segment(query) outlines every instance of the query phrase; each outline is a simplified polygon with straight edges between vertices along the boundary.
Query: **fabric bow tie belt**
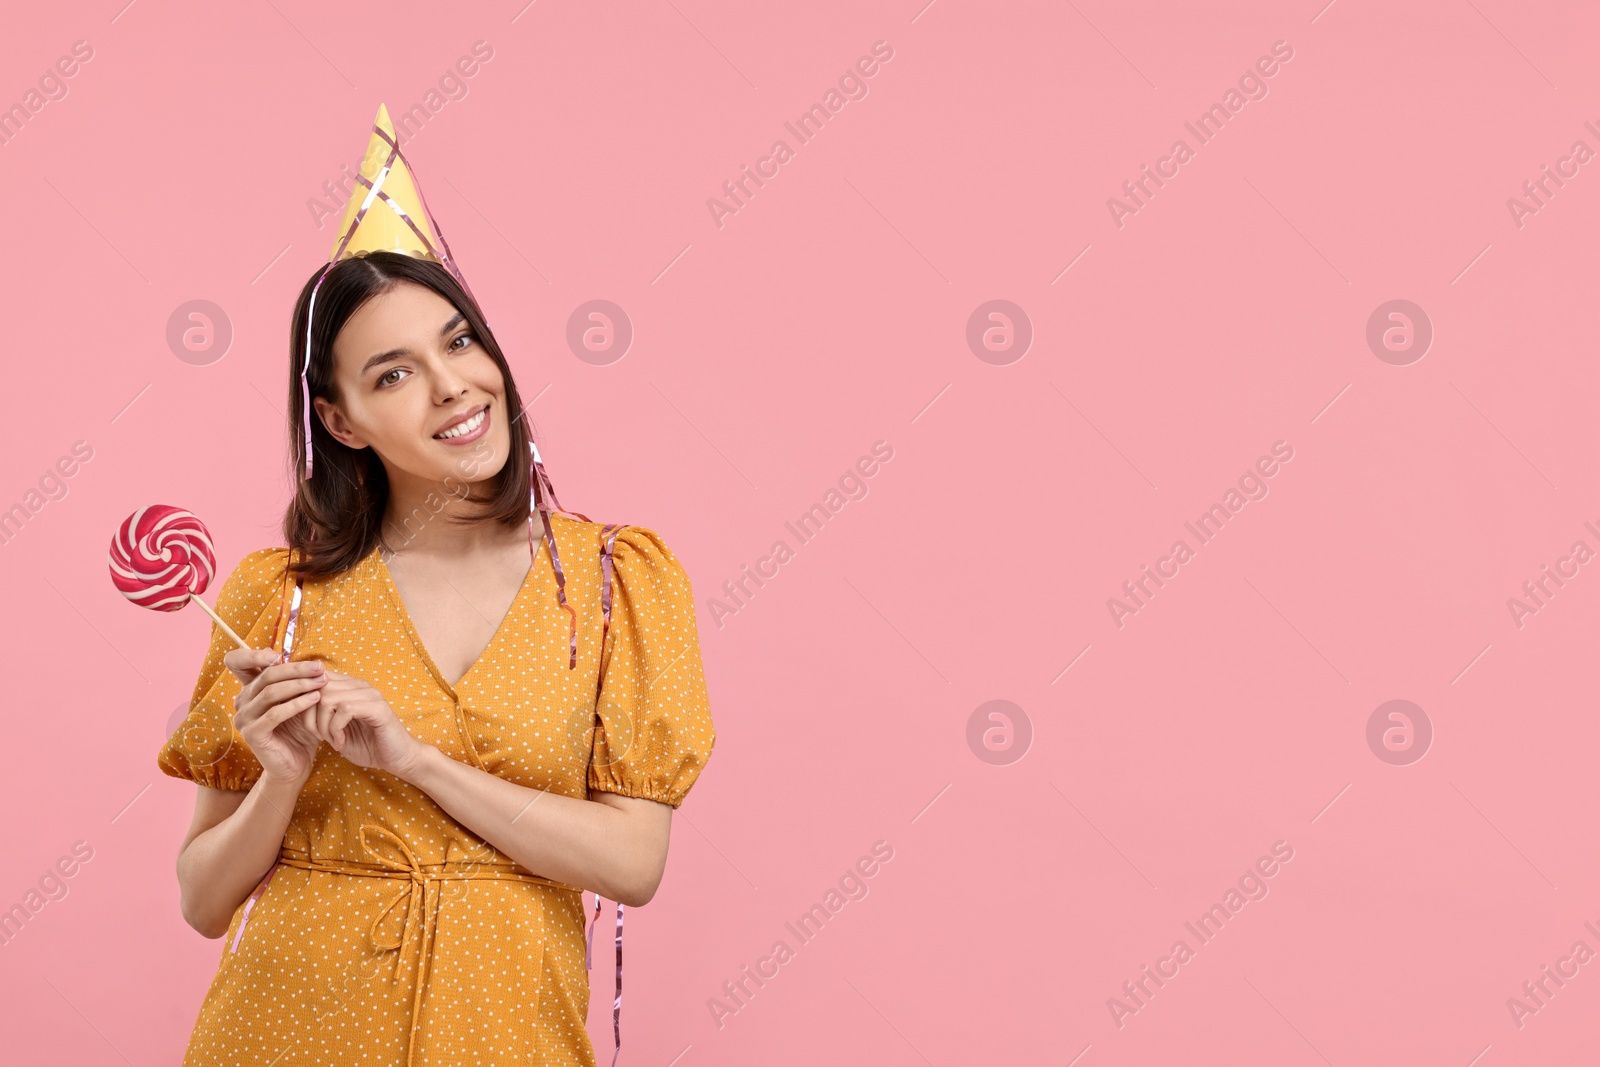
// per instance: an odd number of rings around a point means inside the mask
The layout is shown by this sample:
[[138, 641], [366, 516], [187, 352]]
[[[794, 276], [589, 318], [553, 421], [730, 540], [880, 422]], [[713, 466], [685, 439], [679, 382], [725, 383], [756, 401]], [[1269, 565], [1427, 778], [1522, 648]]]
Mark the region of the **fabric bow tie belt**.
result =
[[[426, 865], [418, 862], [413, 852], [399, 836], [380, 824], [364, 823], [358, 833], [362, 845], [380, 866], [309, 857], [284, 850], [247, 901], [230, 951], [237, 953], [251, 910], [281, 865], [326, 872], [404, 880], [407, 884], [372, 920], [368, 932], [371, 945], [380, 952], [396, 951], [394, 975], [398, 978], [402, 962], [409, 961], [417, 970], [406, 1064], [410, 1064], [415, 1050], [423, 996], [426, 989], [437, 924], [446, 882], [479, 879], [512, 880], [536, 883], [579, 894], [579, 888], [523, 871], [511, 864], [456, 860]], [[404, 907], [400, 934], [389, 940], [379, 933], [387, 917]], [[388, 839], [404, 861], [398, 860], [376, 849], [367, 841], [369, 831]], [[618, 999], [620, 1003], [620, 941], [621, 909], [618, 905]]]

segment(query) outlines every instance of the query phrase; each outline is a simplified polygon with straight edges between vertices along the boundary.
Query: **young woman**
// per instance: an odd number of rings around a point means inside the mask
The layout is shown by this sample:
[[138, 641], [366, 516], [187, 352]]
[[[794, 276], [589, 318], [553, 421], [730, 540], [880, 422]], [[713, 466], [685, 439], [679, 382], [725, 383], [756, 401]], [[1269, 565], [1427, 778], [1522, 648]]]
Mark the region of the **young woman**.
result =
[[[301, 482], [282, 524], [288, 546], [251, 552], [222, 586], [216, 609], [255, 649], [239, 649], [216, 627], [187, 718], [158, 755], [163, 772], [201, 785], [177, 862], [184, 919], [207, 938], [225, 937], [222, 954], [183, 1064], [594, 1065], [585, 1023], [589, 997], [582, 890], [620, 906], [648, 903], [664, 875], [671, 817], [705, 766], [714, 745], [688, 576], [656, 531], [638, 526], [607, 527], [548, 509], [548, 488], [508, 364], [472, 297], [438, 261], [376, 250], [337, 261], [315, 287], [309, 281], [294, 312], [293, 461], [313, 449], [316, 477]], [[301, 366], [316, 417], [301, 425]]]

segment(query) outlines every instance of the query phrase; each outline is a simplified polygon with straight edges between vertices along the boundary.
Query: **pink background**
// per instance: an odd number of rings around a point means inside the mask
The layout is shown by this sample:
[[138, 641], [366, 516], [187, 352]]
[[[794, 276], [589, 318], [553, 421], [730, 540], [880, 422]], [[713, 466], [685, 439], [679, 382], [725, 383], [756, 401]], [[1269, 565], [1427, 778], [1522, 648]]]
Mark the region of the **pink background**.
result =
[[[1600, 526], [1593, 332], [1600, 161], [1590, 161], [1520, 227], [1507, 202], [1600, 126], [1599, 13], [1580, 2], [1113, 4], [734, 3], [326, 5], [290, 0], [231, 7], [112, 2], [14, 11], [0, 40], [0, 104], [19, 100], [80, 39], [94, 54], [1, 150], [10, 390], [0, 507], [19, 505], [78, 440], [94, 452], [0, 549], [8, 654], [0, 908], [11, 908], [80, 840], [94, 855], [0, 952], [0, 1013], [16, 1063], [177, 1063], [222, 947], [183, 924], [173, 866], [195, 787], [159, 775], [154, 759], [205, 653], [206, 617], [140, 613], [111, 588], [104, 555], [116, 524], [147, 502], [191, 507], [211, 524], [223, 569], [281, 538], [289, 309], [334, 238], [307, 205], [362, 152], [379, 101], [400, 118], [479, 40], [494, 54], [404, 142], [434, 211], [516, 370], [559, 494], [571, 509], [659, 530], [693, 577], [719, 747], [675, 826], [662, 890], [627, 918], [624, 1067], [676, 1064], [1520, 1064], [1592, 1059], [1600, 1015], [1600, 960], [1592, 960], [1519, 1026], [1506, 1002], [1581, 941], [1600, 952], [1594, 719], [1600, 568], [1591, 560], [1518, 626], [1508, 602]], [[595, 366], [568, 347], [568, 317], [595, 298], [619, 304], [636, 333], [622, 359]], [[1424, 758], [1394, 765], [1367, 744], [1368, 719], [1387, 700], [1413, 701], [1432, 726]], [[185, 363], [167, 342], [168, 317], [192, 299], [217, 303], [234, 329], [230, 348]], [[785, 531], [879, 440], [894, 454], [809, 545]], [[880, 40], [894, 51], [814, 140], [801, 145], [786, 128]], [[879, 840], [894, 854], [810, 944], [786, 930]], [[1185, 129], [1281, 40], [1294, 52], [1209, 144]], [[1382, 360], [1365, 338], [1375, 308], [1412, 300], [1433, 325], [1431, 347]], [[1206, 945], [1185, 930], [1281, 840], [1294, 854]], [[1207, 545], [1186, 530], [1281, 440], [1294, 454]], [[1019, 306], [1033, 339], [981, 359], [967, 341], [969, 318], [991, 299]], [[782, 137], [795, 155], [719, 228], [706, 202]], [[1106, 204], [1182, 137], [1195, 154], [1119, 228]], [[1196, 553], [1120, 628], [1106, 604], [1182, 538]], [[1120, 1027], [1107, 1004], [1182, 938], [1195, 955]], [[713, 600], [783, 537], [796, 554], [720, 626]], [[782, 938], [794, 956], [718, 1025], [708, 1004]], [[1013, 702], [1009, 750], [968, 742], [974, 712], [992, 699]], [[601, 1064], [610, 1060], [610, 962], [599, 957], [590, 1022]]]

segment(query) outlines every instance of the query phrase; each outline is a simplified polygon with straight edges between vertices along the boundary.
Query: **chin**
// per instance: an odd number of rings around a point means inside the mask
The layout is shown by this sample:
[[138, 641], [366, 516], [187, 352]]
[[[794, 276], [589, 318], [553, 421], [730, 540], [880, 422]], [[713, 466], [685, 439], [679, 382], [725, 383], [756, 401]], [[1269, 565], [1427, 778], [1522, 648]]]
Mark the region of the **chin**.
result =
[[461, 482], [474, 483], [485, 481], [497, 476], [505, 465], [509, 454], [509, 440], [496, 439], [501, 435], [492, 435], [483, 441], [477, 442], [475, 447], [465, 451], [455, 462], [449, 465], [448, 475]]

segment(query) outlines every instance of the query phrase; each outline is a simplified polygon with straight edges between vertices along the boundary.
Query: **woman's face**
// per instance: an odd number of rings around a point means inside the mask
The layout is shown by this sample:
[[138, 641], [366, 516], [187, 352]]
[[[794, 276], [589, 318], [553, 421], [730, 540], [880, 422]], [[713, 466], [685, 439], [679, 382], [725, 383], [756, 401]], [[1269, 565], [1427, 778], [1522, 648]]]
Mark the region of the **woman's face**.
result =
[[[394, 485], [405, 483], [472, 482], [496, 475], [509, 455], [510, 437], [503, 375], [455, 305], [427, 287], [403, 280], [387, 292], [369, 300], [346, 323], [334, 342], [334, 376], [341, 401], [336, 404], [318, 396], [313, 402], [332, 436], [351, 448], [375, 448]], [[450, 439], [439, 436], [449, 429], [457, 432]]]

